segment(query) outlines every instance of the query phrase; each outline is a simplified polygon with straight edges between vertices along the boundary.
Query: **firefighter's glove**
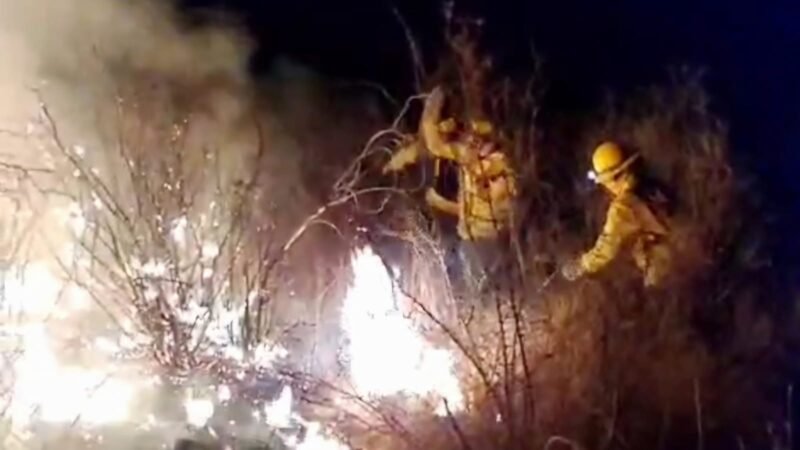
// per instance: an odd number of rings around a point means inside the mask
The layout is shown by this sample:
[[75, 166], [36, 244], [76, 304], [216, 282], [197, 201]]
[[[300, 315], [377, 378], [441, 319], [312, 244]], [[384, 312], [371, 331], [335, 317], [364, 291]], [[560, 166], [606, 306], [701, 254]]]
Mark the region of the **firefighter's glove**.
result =
[[392, 158], [383, 168], [382, 173], [386, 174], [403, 170], [404, 168], [417, 162], [420, 156], [420, 143], [415, 140], [405, 144], [394, 154]]
[[563, 265], [561, 269], [562, 276], [569, 281], [574, 281], [583, 276], [583, 268], [580, 262], [581, 261], [577, 259], [569, 262]]
[[442, 197], [433, 187], [426, 189], [425, 198], [426, 201], [429, 205], [434, 206], [442, 202]]

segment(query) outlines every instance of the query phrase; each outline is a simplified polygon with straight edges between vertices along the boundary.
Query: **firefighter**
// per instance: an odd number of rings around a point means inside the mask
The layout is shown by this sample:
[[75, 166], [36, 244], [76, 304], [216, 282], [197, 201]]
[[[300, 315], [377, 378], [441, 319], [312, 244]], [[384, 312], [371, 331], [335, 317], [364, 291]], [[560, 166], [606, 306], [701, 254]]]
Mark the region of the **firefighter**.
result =
[[454, 162], [458, 168], [458, 193], [455, 201], [444, 197], [432, 187], [426, 191], [426, 202], [434, 209], [458, 218], [457, 232], [462, 244], [459, 251], [462, 266], [466, 271], [465, 277], [469, 279], [485, 279], [500, 260], [500, 248], [495, 244], [501, 234], [509, 228], [512, 217], [513, 203], [517, 195], [516, 180], [508, 159], [502, 149], [493, 138], [494, 128], [490, 122], [485, 120], [471, 120], [463, 131], [453, 119], [440, 120], [444, 99], [442, 89], [436, 88], [427, 99], [421, 120], [419, 133], [420, 137], [399, 151], [384, 169], [384, 173], [397, 170], [417, 161], [424, 150], [428, 151], [433, 157]]
[[421, 139], [413, 141], [398, 152], [384, 168], [384, 173], [399, 170], [417, 161], [425, 148], [434, 157], [456, 163], [459, 169], [459, 188], [456, 202], [446, 198], [430, 187], [426, 193], [426, 202], [435, 209], [458, 218], [458, 236], [465, 241], [494, 240], [509, 227], [514, 200], [517, 194], [516, 180], [507, 157], [493, 138], [494, 130], [490, 122], [483, 120], [471, 120], [468, 129], [460, 132], [454, 119], [440, 120], [444, 99], [442, 90], [438, 88], [431, 93], [426, 103], [420, 127]]
[[638, 192], [638, 178], [631, 167], [639, 157], [638, 153], [627, 157], [618, 144], [606, 141], [597, 147], [592, 157], [593, 171], [589, 174], [595, 183], [602, 185], [611, 198], [604, 226], [593, 248], [562, 268], [562, 273], [567, 280], [575, 280], [586, 274], [593, 274], [603, 269], [623, 250], [630, 251], [636, 265], [642, 271], [644, 286], [651, 287], [660, 284], [667, 273], [671, 259], [668, 244], [669, 230], [665, 220], [653, 203], [646, 200]]

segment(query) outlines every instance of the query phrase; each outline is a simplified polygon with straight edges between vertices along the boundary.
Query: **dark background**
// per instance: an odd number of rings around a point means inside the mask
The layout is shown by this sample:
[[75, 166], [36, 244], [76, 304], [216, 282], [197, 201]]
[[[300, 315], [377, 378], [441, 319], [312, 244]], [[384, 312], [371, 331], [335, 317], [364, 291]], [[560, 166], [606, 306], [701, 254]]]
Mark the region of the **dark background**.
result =
[[[800, 154], [794, 148], [800, 144], [800, 2], [785, 0], [753, 2], [736, 1], [632, 0], [604, 1], [559, 0], [555, 1], [457, 1], [455, 11], [485, 18], [484, 43], [503, 73], [520, 74], [531, 69], [531, 48], [544, 58], [544, 72], [548, 86], [544, 107], [551, 113], [581, 112], [598, 106], [608, 89], [623, 95], [635, 88], [669, 80], [669, 69], [684, 65], [703, 69], [714, 109], [729, 123], [738, 166], [755, 175], [771, 216], [779, 217], [772, 230], [783, 242], [783, 256], [794, 259], [799, 252], [792, 236], [800, 218], [800, 207], [795, 200], [800, 190]], [[181, 0], [183, 8], [191, 13], [210, 8], [226, 10], [243, 22], [260, 44], [251, 64], [254, 75], [266, 75], [277, 58], [287, 57], [333, 79], [374, 81], [387, 87], [395, 96], [402, 97], [412, 90], [411, 63], [407, 43], [392, 8], [398, 9], [422, 45], [428, 60], [442, 48], [442, 3], [435, 1], [325, 0]]]

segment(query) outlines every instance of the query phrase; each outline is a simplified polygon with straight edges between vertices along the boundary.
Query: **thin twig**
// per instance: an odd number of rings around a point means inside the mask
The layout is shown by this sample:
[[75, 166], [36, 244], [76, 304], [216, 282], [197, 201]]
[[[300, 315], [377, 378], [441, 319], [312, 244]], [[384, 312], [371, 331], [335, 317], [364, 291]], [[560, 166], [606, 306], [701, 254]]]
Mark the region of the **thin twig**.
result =
[[547, 441], [545, 447], [544, 445], [544, 450], [549, 450], [552, 445], [560, 444], [567, 445], [576, 450], [583, 450], [583, 447], [577, 443], [565, 437], [559, 436], [551, 436]]
[[461, 445], [462, 449], [467, 450], [471, 450], [471, 446], [469, 445], [467, 437], [464, 434], [457, 420], [452, 413], [447, 400], [443, 399], [443, 404], [445, 408], [446, 413], [449, 422]]
[[695, 378], [693, 383], [694, 391], [694, 399], [696, 414], [697, 436], [697, 450], [703, 450], [704, 446], [704, 442], [703, 421], [702, 416], [703, 416], [701, 400], [700, 395], [700, 389], [698, 380]]
[[789, 384], [787, 391], [787, 420], [785, 425], [788, 442], [788, 449], [794, 449], [793, 442], [793, 385]]
[[392, 11], [402, 28], [410, 50], [412, 62], [413, 72], [415, 82], [415, 86], [418, 91], [422, 91], [422, 81], [426, 75], [421, 51], [407, 22], [400, 12], [398, 8], [393, 6]]

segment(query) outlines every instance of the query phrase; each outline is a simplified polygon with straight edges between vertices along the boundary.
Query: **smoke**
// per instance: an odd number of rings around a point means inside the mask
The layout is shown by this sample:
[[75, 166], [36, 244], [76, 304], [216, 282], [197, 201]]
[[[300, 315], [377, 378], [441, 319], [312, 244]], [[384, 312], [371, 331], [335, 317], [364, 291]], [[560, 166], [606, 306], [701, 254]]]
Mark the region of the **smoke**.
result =
[[[149, 84], [157, 89], [151, 107], [165, 113], [153, 116], [152, 128], [169, 127], [182, 111], [181, 96], [194, 95], [203, 106], [197, 120], [203, 131], [194, 138], [212, 145], [241, 146], [241, 118], [253, 112], [251, 82], [246, 69], [252, 45], [239, 30], [223, 26], [190, 27], [182, 23], [177, 12], [166, 2], [97, 0], [35, 1], [0, 0], [0, 53], [3, 59], [0, 81], [0, 149], [1, 161], [31, 168], [53, 167], [53, 155], [47, 142], [31, 137], [32, 125], [41, 119], [40, 102], [46, 103], [67, 147], [79, 146], [104, 177], [112, 167], [101, 165], [111, 151], [109, 137], [119, 125], [112, 114], [119, 99], [131, 100], [130, 91], [142, 92]], [[13, 197], [25, 197], [16, 171], [0, 170], [4, 216], [0, 224], [6, 242], [19, 240], [22, 231], [34, 242], [23, 254], [10, 255], [4, 242], [2, 260], [14, 258], [22, 273], [11, 275], [3, 265], [3, 322], [5, 331], [20, 335], [22, 356], [1, 366], [5, 376], [13, 369], [15, 379], [6, 420], [13, 419], [12, 436], [2, 436], [4, 448], [34, 448], [38, 444], [24, 434], [30, 420], [82, 420], [84, 424], [111, 423], [140, 416], [160, 394], [139, 375], [146, 368], [116, 363], [112, 355], [120, 332], [88, 298], [81, 302], [71, 294], [65, 294], [56, 255], [70, 246], [71, 238], [62, 213], [69, 202], [55, 195], [39, 202], [31, 220], [16, 222], [17, 214], [7, 207]], [[138, 393], [137, 405], [120, 399], [121, 391]], [[246, 155], [232, 150], [230, 170]], [[94, 390], [99, 385], [121, 387], [110, 391]], [[92, 419], [90, 400], [100, 408]], [[72, 224], [82, 217], [69, 213]], [[111, 345], [111, 354], [102, 349]]]
[[58, 82], [65, 88], [77, 88], [81, 90], [91, 87], [105, 86], [109, 75], [93, 69], [113, 65], [129, 72], [156, 74], [161, 77], [177, 79], [187, 84], [215, 77], [233, 83], [248, 83], [247, 62], [252, 46], [242, 33], [231, 27], [192, 27], [182, 25], [176, 12], [168, 3], [148, 0], [119, 1], [111, 0], [68, 0], [57, 2], [42, 0], [25, 1], [3, 0], [0, 24], [4, 45], [18, 49], [6, 59], [4, 72], [14, 74], [17, 79], [28, 82], [44, 79]]
[[[150, 0], [0, 0], [0, 53], [4, 63], [0, 75], [0, 162], [45, 169], [53, 166], [50, 144], [31, 138], [31, 124], [42, 121], [41, 104], [48, 106], [65, 146], [78, 150], [97, 173], [113, 185], [115, 164], [109, 162], [120, 130], [140, 139], [139, 152], [163, 153], [158, 137], [190, 115], [192, 123], [184, 150], [192, 168], [205, 165], [204, 150], [216, 150], [220, 184], [233, 185], [252, 168], [253, 156], [262, 144], [267, 155], [260, 161], [266, 174], [258, 180], [265, 220], [274, 219], [276, 237], [286, 236], [325, 200], [326, 190], [379, 119], [368, 100], [332, 91], [319, 76], [289, 62], [278, 65], [274, 72], [256, 82], [247, 67], [255, 46], [243, 30], [224, 22], [199, 24], [190, 22], [169, 2]], [[36, 342], [47, 340], [58, 360], [48, 359], [50, 372], [57, 373], [63, 363], [95, 366], [108, 360], [97, 355], [90, 341], [105, 339], [113, 327], [86, 298], [73, 310], [55, 297], [62, 294], [56, 289], [47, 301], [57, 313], [57, 320], [48, 319], [47, 329], [37, 328]], [[32, 233], [48, 237], [36, 240], [24, 257], [37, 262], [40, 271], [60, 272], [53, 256], [72, 241], [68, 226], [86, 226], [83, 216], [69, 210], [69, 200], [48, 197]], [[284, 317], [320, 319], [324, 308], [311, 301], [311, 292], [328, 282], [310, 283], [304, 292], [301, 281], [283, 280], [287, 292], [302, 299], [283, 312]], [[301, 265], [307, 278], [329, 273], [325, 259], [318, 258], [316, 244], [337, 235], [328, 228], [313, 228], [309, 240], [297, 246], [298, 256], [314, 262]], [[19, 188], [17, 172], [0, 168], [0, 192]], [[136, 120], [121, 123], [116, 113], [121, 103], [138, 111]], [[220, 187], [199, 179], [195, 181], [209, 192], [198, 192], [199, 198]], [[21, 404], [21, 411], [41, 399], [35, 389], [30, 389], [30, 404]], [[42, 366], [41, 357], [25, 360], [31, 371]], [[82, 343], [82, 352], [67, 351], [65, 346]], [[150, 399], [139, 398], [136, 409], [145, 409]], [[30, 322], [53, 315], [49, 313], [30, 318]], [[144, 127], [136, 128], [143, 117], [149, 120]], [[26, 308], [22, 297], [11, 301]], [[124, 188], [118, 194], [132, 200]], [[4, 212], [7, 196], [0, 196]], [[28, 297], [30, 290], [18, 289]]]
[[[326, 200], [329, 186], [381, 119], [366, 95], [355, 99], [351, 92], [340, 94], [314, 73], [287, 61], [275, 65], [273, 72], [255, 82], [247, 67], [255, 46], [244, 31], [224, 21], [200, 24], [190, 21], [169, 2], [150, 0], [32, 0], [28, 1], [0, 0], [0, 53], [5, 61], [0, 76], [0, 129], [22, 132], [38, 111], [40, 98], [45, 100], [55, 118], [66, 143], [86, 148], [94, 156], [110, 151], [118, 126], [115, 109], [120, 98], [142, 104], [155, 126], [166, 126], [180, 121], [188, 110], [193, 114], [189, 149], [211, 148], [218, 149], [227, 181], [234, 182], [237, 175], [251, 169], [252, 155], [260, 143], [253, 122], [259, 122], [268, 153], [261, 163], [267, 175], [260, 181], [260, 189], [267, 194], [262, 209], [276, 224], [276, 236], [290, 236], [294, 226]], [[36, 166], [41, 165], [42, 152], [31, 149], [30, 143], [0, 135], [0, 143], [7, 157]]]
[[[197, 124], [196, 141], [202, 141], [204, 146], [229, 147], [251, 145], [252, 136], [243, 136], [243, 118], [254, 115], [253, 88], [246, 64], [254, 47], [241, 30], [225, 25], [189, 26], [169, 2], [149, 0], [68, 0], [53, 2], [46, 0], [0, 0], [0, 54], [3, 58], [3, 69], [0, 73], [0, 133], [3, 158], [32, 168], [46, 165], [47, 156], [41, 143], [35, 145], [25, 136], [31, 122], [40, 113], [40, 101], [44, 101], [51, 111], [66, 145], [79, 145], [95, 155], [109, 151], [112, 136], [120, 125], [114, 113], [119, 100], [137, 101], [133, 96], [150, 89], [152, 95], [148, 106], [160, 114], [152, 115], [153, 127], [168, 126], [179, 120], [182, 112], [189, 109], [204, 112], [193, 117]], [[236, 160], [246, 156], [242, 152], [228, 151]], [[196, 102], [188, 107], [185, 98], [193, 98]], [[231, 164], [230, 171], [244, 163]]]

